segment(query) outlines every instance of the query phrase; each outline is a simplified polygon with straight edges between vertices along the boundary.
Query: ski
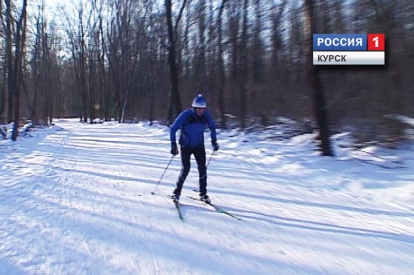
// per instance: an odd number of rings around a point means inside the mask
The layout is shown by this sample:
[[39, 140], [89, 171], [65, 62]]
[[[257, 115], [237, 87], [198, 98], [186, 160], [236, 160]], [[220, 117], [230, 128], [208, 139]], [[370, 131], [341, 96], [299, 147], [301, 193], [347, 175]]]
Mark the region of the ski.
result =
[[[173, 202], [176, 209], [177, 213], [179, 217], [183, 222], [184, 218], [181, 211], [180, 204], [179, 202], [171, 201]], [[170, 195], [167, 197], [170, 199], [172, 199]]]
[[204, 202], [199, 199], [194, 197], [188, 196], [190, 198], [194, 200], [202, 202], [207, 205], [211, 206], [215, 211], [220, 213], [225, 214], [235, 219], [240, 220], [242, 219], [239, 217], [225, 210], [218, 206], [211, 203]]
[[180, 204], [177, 202], [173, 202], [177, 211], [178, 215], [181, 220], [185, 220], [184, 219], [182, 215], [181, 209], [180, 208]]

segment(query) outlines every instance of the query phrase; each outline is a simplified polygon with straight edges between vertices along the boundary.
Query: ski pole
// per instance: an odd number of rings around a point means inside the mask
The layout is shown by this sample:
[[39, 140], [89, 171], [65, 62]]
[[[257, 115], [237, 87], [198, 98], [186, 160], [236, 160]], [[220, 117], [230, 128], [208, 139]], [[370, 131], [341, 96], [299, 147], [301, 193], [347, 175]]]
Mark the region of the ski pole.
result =
[[[216, 151], [213, 151], [209, 158], [208, 163], [207, 161], [206, 170], [208, 166], [215, 152]], [[206, 177], [206, 174], [205, 174], [199, 179], [202, 179]]]
[[155, 191], [157, 190], [158, 186], [160, 183], [163, 177], [172, 161], [175, 156], [176, 155], [172, 155], [172, 156], [169, 162], [162, 175], [161, 176], [161, 177], [156, 186], [156, 187], [153, 192], [150, 193], [153, 195], [155, 195]]
[[212, 154], [211, 154], [206, 166], [206, 169], [208, 167], [211, 160], [215, 152], [214, 150], [213, 150]]

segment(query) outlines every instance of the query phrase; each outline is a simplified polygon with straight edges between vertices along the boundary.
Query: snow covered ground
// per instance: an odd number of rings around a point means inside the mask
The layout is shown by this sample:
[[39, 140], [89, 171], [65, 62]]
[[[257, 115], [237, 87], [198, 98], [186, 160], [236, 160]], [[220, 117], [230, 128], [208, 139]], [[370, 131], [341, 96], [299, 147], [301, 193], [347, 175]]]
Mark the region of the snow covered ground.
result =
[[[265, 138], [268, 133], [240, 134], [234, 131], [219, 132], [220, 149], [212, 158], [208, 168], [209, 194], [213, 202], [242, 219], [236, 220], [187, 197], [198, 195], [194, 192], [198, 182], [195, 161], [185, 184], [182, 196], [184, 221], [180, 220], [169, 198], [180, 170], [179, 156], [173, 159], [161, 182], [157, 185], [171, 157], [169, 151], [168, 128], [161, 126], [149, 126], [145, 123], [133, 124], [104, 123], [96, 125], [82, 124], [75, 120], [60, 120], [54, 127], [31, 132], [32, 137], [21, 138], [16, 142], [0, 141], [0, 274], [192, 274], [414, 274], [414, 145], [397, 150], [383, 150], [373, 147], [359, 151], [348, 148], [346, 135], [335, 136], [333, 140], [337, 157], [320, 157], [312, 141], [313, 135], [304, 135], [281, 141]], [[206, 133], [207, 159], [211, 156], [210, 139]]]

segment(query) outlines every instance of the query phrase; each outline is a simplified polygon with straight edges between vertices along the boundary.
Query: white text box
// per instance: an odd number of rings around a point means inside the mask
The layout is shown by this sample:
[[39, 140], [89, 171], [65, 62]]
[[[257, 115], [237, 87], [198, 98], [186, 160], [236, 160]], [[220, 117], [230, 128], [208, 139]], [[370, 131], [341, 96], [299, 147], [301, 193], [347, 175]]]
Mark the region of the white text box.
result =
[[385, 65], [385, 51], [313, 51], [313, 65]]

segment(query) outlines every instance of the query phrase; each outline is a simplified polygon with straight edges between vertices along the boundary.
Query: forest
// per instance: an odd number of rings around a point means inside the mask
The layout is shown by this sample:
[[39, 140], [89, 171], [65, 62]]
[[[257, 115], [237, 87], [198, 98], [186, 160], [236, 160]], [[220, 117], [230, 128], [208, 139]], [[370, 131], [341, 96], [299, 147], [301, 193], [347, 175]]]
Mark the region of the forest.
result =
[[[78, 117], [85, 123], [115, 120], [121, 123], [145, 120], [170, 124], [178, 113], [189, 106], [194, 96], [201, 93], [207, 98], [209, 107], [221, 128], [235, 127], [244, 131], [255, 126], [266, 127], [279, 123], [277, 118], [284, 117], [319, 130], [323, 155], [330, 155], [329, 135], [347, 129], [361, 142], [408, 137], [407, 126], [395, 118], [399, 115], [411, 116], [414, 111], [414, 97], [412, 79], [414, 72], [414, 1], [410, 0], [131, 0], [84, 0], [72, 1], [36, 0], [0, 0], [1, 15], [0, 122], [4, 125], [14, 122], [12, 139], [17, 140], [18, 127], [29, 121], [36, 125], [50, 125], [56, 117]], [[386, 66], [312, 66], [312, 37], [314, 33], [351, 34], [384, 33], [386, 41]]]

